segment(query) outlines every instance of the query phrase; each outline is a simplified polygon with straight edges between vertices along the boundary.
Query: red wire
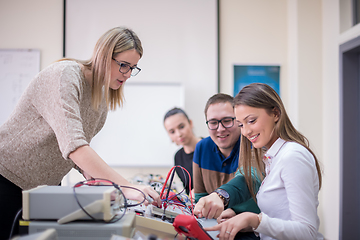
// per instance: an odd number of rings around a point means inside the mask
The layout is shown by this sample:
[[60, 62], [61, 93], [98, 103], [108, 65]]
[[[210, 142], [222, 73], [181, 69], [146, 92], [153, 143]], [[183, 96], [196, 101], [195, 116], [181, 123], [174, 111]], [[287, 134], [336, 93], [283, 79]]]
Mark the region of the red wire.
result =
[[172, 167], [170, 171], [168, 173], [165, 181], [162, 189], [160, 195], [160, 199], [161, 199], [166, 186], [168, 179], [170, 175], [170, 174], [175, 167], [176, 166]]
[[193, 216], [194, 216], [193, 207], [193, 201], [191, 187], [191, 178], [190, 174], [184, 167], [180, 166], [177, 167], [180, 167], [187, 172], [189, 179], [189, 186], [190, 194], [189, 192], [191, 204], [191, 211]]
[[[160, 199], [161, 199], [167, 183], [169, 177], [174, 168], [179, 167], [186, 171], [188, 175], [189, 179], [189, 187], [190, 193], [191, 209], [192, 214], [194, 217], [193, 206], [193, 201], [191, 187], [191, 178], [190, 174], [184, 167], [176, 165], [177, 166], [172, 167], [168, 173], [162, 189], [160, 195]], [[168, 191], [170, 190], [169, 188]]]

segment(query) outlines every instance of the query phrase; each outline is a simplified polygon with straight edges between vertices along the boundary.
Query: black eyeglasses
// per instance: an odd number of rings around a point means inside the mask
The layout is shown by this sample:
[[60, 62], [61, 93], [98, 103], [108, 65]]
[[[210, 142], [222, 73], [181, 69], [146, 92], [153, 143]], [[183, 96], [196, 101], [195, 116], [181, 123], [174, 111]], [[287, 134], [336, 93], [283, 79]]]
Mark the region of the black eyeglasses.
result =
[[217, 130], [219, 126], [219, 123], [221, 123], [224, 128], [230, 128], [234, 126], [234, 123], [235, 117], [226, 117], [220, 120], [214, 119], [205, 122], [210, 130]]
[[119, 72], [124, 74], [128, 73], [131, 69], [131, 76], [135, 76], [142, 70], [136, 66], [134, 67], [132, 67], [128, 64], [119, 62], [113, 58], [112, 59], [120, 66], [119, 71]]

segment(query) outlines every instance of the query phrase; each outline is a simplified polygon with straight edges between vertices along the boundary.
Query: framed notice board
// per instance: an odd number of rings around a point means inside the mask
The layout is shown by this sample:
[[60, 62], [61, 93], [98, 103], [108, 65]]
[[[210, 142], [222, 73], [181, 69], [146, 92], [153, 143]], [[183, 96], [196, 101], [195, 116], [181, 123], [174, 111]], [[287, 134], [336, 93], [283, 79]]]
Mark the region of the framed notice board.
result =
[[245, 86], [256, 82], [260, 83], [264, 83], [268, 85], [274, 89], [280, 96], [280, 65], [234, 65], [234, 96]]

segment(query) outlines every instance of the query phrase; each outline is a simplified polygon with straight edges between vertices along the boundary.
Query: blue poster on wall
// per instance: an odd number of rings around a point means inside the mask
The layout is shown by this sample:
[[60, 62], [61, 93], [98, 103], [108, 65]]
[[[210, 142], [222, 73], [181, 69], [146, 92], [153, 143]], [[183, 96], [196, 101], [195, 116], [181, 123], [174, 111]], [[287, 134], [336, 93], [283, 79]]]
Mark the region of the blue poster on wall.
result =
[[257, 82], [262, 83], [268, 84], [270, 86], [280, 95], [280, 66], [275, 66], [277, 65], [272, 66], [256, 65], [234, 65], [234, 96], [245, 86], [249, 84]]

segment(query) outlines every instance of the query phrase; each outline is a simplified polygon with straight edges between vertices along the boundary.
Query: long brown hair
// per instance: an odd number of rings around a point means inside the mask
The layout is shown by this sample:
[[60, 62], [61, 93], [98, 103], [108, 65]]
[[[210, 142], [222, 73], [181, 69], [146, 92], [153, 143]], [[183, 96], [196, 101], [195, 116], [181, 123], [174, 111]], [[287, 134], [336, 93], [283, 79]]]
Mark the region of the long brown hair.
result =
[[[286, 112], [285, 108], [281, 99], [274, 89], [267, 85], [262, 83], [254, 83], [244, 87], [234, 98], [234, 106], [243, 105], [252, 107], [265, 109], [269, 113], [275, 111], [279, 114], [279, 119], [275, 126], [274, 133], [282, 139], [286, 141], [295, 142], [305, 147], [314, 157], [319, 180], [319, 188], [321, 188], [322, 182], [322, 176], [319, 162], [316, 156], [310, 148], [308, 139], [295, 129], [290, 120]], [[264, 150], [260, 149], [252, 148], [251, 142], [247, 138], [242, 135], [241, 137], [239, 161], [239, 166], [242, 165], [244, 170], [243, 171], [247, 184], [251, 193], [255, 198], [254, 191], [255, 189], [254, 182], [251, 177], [251, 168], [257, 168], [258, 177], [263, 178], [264, 174], [264, 166], [262, 160]]]
[[[115, 58], [117, 54], [128, 50], [135, 49], [139, 54], [141, 58], [143, 54], [143, 50], [141, 42], [135, 32], [130, 29], [122, 27], [116, 27], [109, 30], [100, 37], [95, 46], [91, 59], [85, 61], [73, 59], [71, 59], [84, 65], [84, 67], [92, 72], [92, 106], [94, 109], [98, 109], [104, 96], [108, 109], [115, 110], [117, 106], [121, 107], [124, 101], [123, 86], [122, 84], [119, 89], [115, 90], [110, 88], [111, 72], [111, 64], [112, 58]], [[61, 59], [65, 61], [69, 59]]]

